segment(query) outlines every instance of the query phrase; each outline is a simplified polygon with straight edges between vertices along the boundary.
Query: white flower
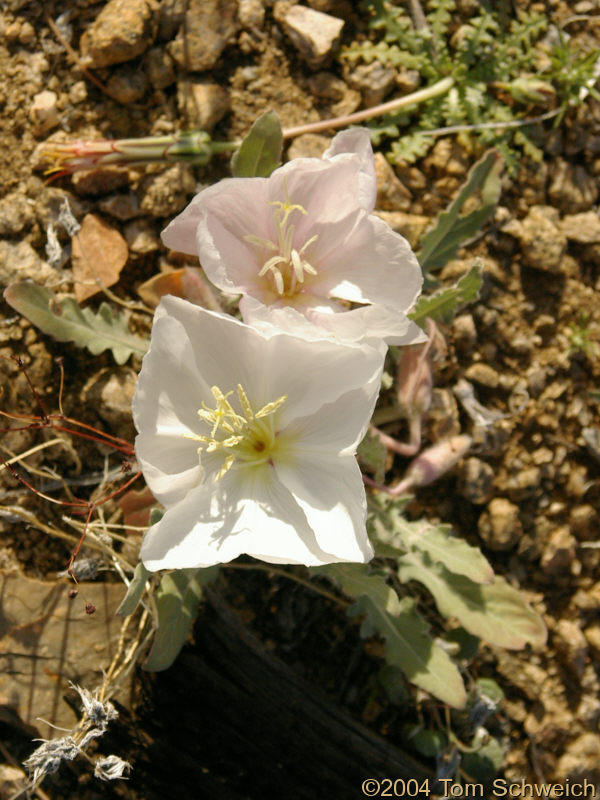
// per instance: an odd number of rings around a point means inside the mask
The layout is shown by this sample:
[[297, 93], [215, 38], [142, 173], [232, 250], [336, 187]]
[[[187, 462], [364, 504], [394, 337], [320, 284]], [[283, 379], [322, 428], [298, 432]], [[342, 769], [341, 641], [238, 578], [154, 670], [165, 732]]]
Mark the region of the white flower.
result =
[[[252, 297], [272, 310], [289, 305], [318, 325], [324, 316], [335, 317], [340, 311], [354, 314], [369, 336], [382, 336], [388, 343], [409, 344], [422, 332], [405, 317], [420, 292], [423, 277], [417, 259], [405, 239], [377, 217], [370, 214], [375, 204], [376, 184], [373, 155], [367, 130], [358, 128], [338, 134], [323, 159], [297, 158], [273, 172], [269, 178], [230, 178], [201, 191], [162, 233], [163, 242], [173, 249], [198, 255], [208, 278], [223, 291], [243, 295], [239, 305], [245, 322], [255, 321], [247, 305]], [[376, 305], [386, 323], [375, 320], [376, 335], [369, 331], [374, 316], [362, 316], [364, 308], [348, 312], [349, 304]], [[335, 326], [338, 320], [332, 319], [328, 325]]]
[[142, 544], [141, 558], [148, 569], [201, 567], [232, 560], [243, 552], [268, 562], [316, 565], [339, 561], [367, 562], [373, 554], [365, 529], [366, 503], [362, 477], [354, 455], [370, 419], [379, 389], [383, 360], [381, 351], [366, 345], [342, 345], [323, 339], [308, 340], [271, 328], [261, 332], [225, 315], [218, 314], [173, 297], [165, 297], [157, 309], [149, 351], [144, 359], [133, 403], [134, 420], [137, 428], [136, 450], [148, 487], [167, 510], [162, 519], [149, 529]]

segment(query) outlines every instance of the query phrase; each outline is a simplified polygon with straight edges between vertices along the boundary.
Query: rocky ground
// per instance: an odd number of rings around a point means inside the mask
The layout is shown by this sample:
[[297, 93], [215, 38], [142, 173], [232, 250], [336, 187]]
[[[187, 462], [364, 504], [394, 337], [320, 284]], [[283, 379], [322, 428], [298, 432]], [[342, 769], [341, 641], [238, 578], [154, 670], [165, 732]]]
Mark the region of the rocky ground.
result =
[[[485, 265], [482, 298], [459, 314], [445, 333], [448, 348], [437, 363], [434, 402], [426, 421], [426, 440], [464, 431], [478, 434], [475, 447], [448, 478], [417, 492], [409, 513], [451, 522], [470, 542], [480, 545], [496, 571], [521, 589], [549, 626], [549, 645], [539, 652], [512, 652], [482, 648], [470, 672], [495, 678], [506, 695], [494, 727], [505, 752], [502, 776], [540, 782], [591, 781], [600, 793], [600, 700], [599, 475], [600, 219], [598, 212], [600, 161], [600, 104], [590, 97], [556, 129], [539, 127], [538, 137], [546, 155], [539, 165], [524, 160], [518, 175], [504, 178], [500, 204], [487, 230], [441, 272], [442, 281], [454, 280], [480, 255]], [[182, 266], [181, 258], [162, 247], [158, 233], [200, 187], [227, 174], [227, 159], [217, 158], [205, 169], [182, 165], [101, 171], [46, 183], [36, 163], [36, 149], [43, 140], [158, 135], [201, 126], [223, 140], [240, 137], [263, 111], [275, 109], [285, 128], [351, 112], [382, 97], [377, 83], [344, 71], [333, 57], [339, 40], [348, 44], [366, 25], [354, 4], [340, 0], [316, 0], [307, 4], [330, 15], [317, 33], [299, 35], [288, 7], [251, 0], [190, 1], [186, 25], [183, 2], [176, 0], [33, 2], [7, 0], [0, 11], [0, 105], [3, 123], [0, 133], [0, 285], [26, 278], [60, 291], [71, 291], [75, 277], [79, 302], [87, 299], [83, 263], [64, 232], [56, 228], [65, 257], [48, 263], [47, 232], [66, 194], [89, 253], [100, 240], [103, 249], [95, 267], [120, 298], [138, 300], [137, 287], [159, 271]], [[270, 649], [374, 731], [403, 748], [402, 722], [415, 717], [415, 708], [397, 710], [366, 686], [365, 678], [377, 660], [377, 649], [361, 646], [355, 625], [307, 591], [280, 579], [239, 571], [223, 578], [222, 591]], [[65, 408], [83, 421], [106, 427], [132, 441], [129, 405], [139, 361], [118, 368], [107, 354], [97, 357], [45, 337], [3, 303], [0, 324], [0, 355], [25, 357], [31, 380], [49, 407], [56, 403], [58, 380], [54, 357], [65, 357]], [[461, 186], [475, 157], [450, 138], [442, 138], [431, 153], [415, 165], [393, 169], [378, 155], [381, 214], [416, 246], [420, 235]], [[48, 599], [39, 586], [51, 587], [68, 560], [69, 545], [4, 515], [0, 520], [0, 558], [4, 577], [22, 575], [37, 581], [40, 617]], [[133, 762], [149, 741], [175, 735], [176, 719], [150, 719], [164, 679], [134, 678], [132, 701], [121, 695], [122, 717], [111, 746]], [[110, 789], [88, 781], [85, 766], [52, 781], [44, 797], [148, 797], [141, 786], [151, 784], [152, 764], [145, 763], [129, 783]], [[6, 795], [11, 796], [11, 769], [31, 751], [29, 730], [6, 710], [11, 704], [0, 682], [0, 726]], [[75, 442], [60, 456], [41, 451], [31, 462], [85, 475], [103, 470], [103, 457], [96, 448]], [[600, 9], [594, 1], [568, 5], [560, 1], [536, 4], [558, 22], [582, 13], [587, 21], [571, 24], [571, 32], [600, 45]], [[1, 362], [5, 410], [37, 413], [23, 376], [12, 362]], [[482, 436], [477, 412], [454, 391], [460, 379], [468, 381], [478, 402], [498, 417]], [[40, 510], [40, 501], [3, 475], [1, 502]], [[320, 154], [329, 140], [326, 133], [293, 139], [287, 155]], [[4, 446], [20, 453], [39, 440], [31, 430], [4, 437]], [[78, 677], [95, 666], [82, 661], [92, 646], [81, 640], [74, 654]], [[205, 771], [219, 776], [225, 798], [230, 766], [210, 762]], [[151, 317], [134, 310], [131, 328], [147, 334]], [[256, 799], [250, 777], [236, 796]], [[44, 508], [45, 519], [60, 521], [60, 511]]]

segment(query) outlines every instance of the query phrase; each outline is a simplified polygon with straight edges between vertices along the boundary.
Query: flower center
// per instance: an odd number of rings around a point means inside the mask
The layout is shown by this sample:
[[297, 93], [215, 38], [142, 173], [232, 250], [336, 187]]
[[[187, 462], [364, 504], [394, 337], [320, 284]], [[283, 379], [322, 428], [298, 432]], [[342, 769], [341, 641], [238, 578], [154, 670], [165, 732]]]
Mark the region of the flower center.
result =
[[243, 414], [236, 413], [228, 398], [233, 394], [233, 390], [225, 394], [215, 385], [211, 389], [215, 402], [215, 408], [209, 408], [204, 402], [198, 412], [199, 418], [211, 426], [210, 435], [185, 434], [185, 437], [200, 442], [198, 452], [220, 452], [225, 455], [225, 459], [216, 476], [217, 481], [233, 466], [236, 461], [242, 464], [255, 466], [270, 461], [277, 444], [277, 432], [274, 425], [274, 414], [287, 399], [287, 394], [265, 405], [258, 411], [254, 411], [242, 386], [237, 384], [237, 394]]
[[276, 253], [266, 260], [259, 272], [259, 277], [269, 276], [272, 282], [273, 287], [280, 297], [291, 297], [299, 291], [305, 280], [306, 275], [317, 275], [317, 271], [305, 257], [305, 251], [319, 236], [313, 235], [299, 249], [293, 248], [292, 243], [295, 229], [295, 225], [290, 222], [291, 215], [296, 212], [306, 215], [307, 211], [303, 206], [291, 203], [286, 189], [286, 201], [273, 201], [268, 204], [275, 207], [273, 217], [277, 234], [277, 242], [250, 234], [243, 237], [246, 241]]

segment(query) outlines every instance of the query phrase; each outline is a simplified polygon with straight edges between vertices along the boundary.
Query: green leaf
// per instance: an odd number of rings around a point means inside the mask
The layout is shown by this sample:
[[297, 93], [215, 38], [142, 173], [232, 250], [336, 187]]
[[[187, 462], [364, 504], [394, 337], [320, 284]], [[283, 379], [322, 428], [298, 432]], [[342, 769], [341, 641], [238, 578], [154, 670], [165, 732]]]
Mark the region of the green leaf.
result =
[[[503, 766], [503, 757], [502, 748], [497, 739], [490, 738], [488, 742], [480, 747], [476, 752], [464, 752], [461, 759], [461, 767], [471, 780], [477, 782], [475, 785], [489, 782], [493, 780]], [[469, 786], [465, 786], [465, 793], [466, 795]]]
[[353, 564], [334, 564], [318, 569], [317, 573], [328, 575], [346, 594], [359, 599], [348, 611], [349, 616], [365, 615], [361, 628], [361, 635], [366, 638], [378, 633], [386, 642], [386, 664], [400, 668], [409, 680], [455, 708], [462, 708], [466, 701], [465, 689], [458, 669], [446, 653], [429, 635], [427, 623], [417, 613], [414, 600], [408, 596], [400, 600], [381, 574], [369, 574], [366, 566]]
[[110, 348], [117, 364], [124, 364], [133, 352], [141, 356], [148, 350], [149, 342], [129, 332], [125, 315], [116, 312], [104, 301], [96, 314], [89, 308], [80, 308], [73, 298], [67, 297], [59, 301], [46, 289], [31, 282], [23, 282], [10, 285], [4, 290], [4, 298], [13, 308], [28, 319], [42, 331], [62, 342], [72, 342], [81, 347], [86, 347], [95, 356]]
[[128, 587], [124, 598], [116, 611], [116, 615], [122, 617], [130, 616], [136, 608], [143, 593], [147, 580], [151, 573], [145, 567], [140, 561], [135, 568], [134, 575]]
[[232, 174], [236, 177], [268, 177], [279, 164], [281, 158], [283, 139], [281, 124], [275, 112], [269, 111], [256, 120], [239, 148], [234, 154], [231, 161]]
[[375, 548], [378, 555], [386, 557], [397, 557], [414, 550], [427, 554], [431, 561], [441, 563], [451, 572], [465, 576], [475, 583], [493, 583], [494, 575], [492, 568], [479, 549], [470, 545], [462, 539], [450, 535], [451, 527], [442, 523], [434, 524], [426, 520], [409, 521], [402, 514], [398, 505], [385, 499], [383, 509], [375, 513], [369, 521], [369, 530], [375, 540]]
[[[455, 199], [446, 211], [440, 213], [434, 228], [426, 233], [422, 239], [422, 249], [417, 255], [424, 273], [442, 268], [455, 256], [460, 245], [480, 231], [483, 225], [493, 212], [501, 193], [500, 175], [503, 165], [502, 159], [497, 151], [491, 149], [471, 168], [466, 182]], [[460, 213], [468, 199], [474, 195], [479, 190], [481, 194], [481, 207], [460, 216]]]
[[441, 614], [447, 617], [456, 617], [466, 630], [489, 643], [512, 649], [522, 649], [527, 643], [539, 647], [545, 643], [547, 634], [543, 621], [527, 604], [519, 592], [508, 584], [502, 577], [496, 576], [493, 584], [479, 584], [462, 575], [453, 574], [441, 564], [432, 564], [426, 553], [410, 552], [398, 558], [398, 576], [403, 583], [414, 579], [424, 584], [433, 596]]
[[437, 321], [450, 322], [457, 308], [467, 303], [472, 302], [477, 299], [482, 283], [483, 262], [478, 258], [474, 262], [470, 270], [461, 277], [456, 284], [441, 289], [430, 295], [422, 295], [416, 304], [413, 312], [408, 315], [413, 321], [422, 326], [428, 317]]
[[359, 461], [364, 468], [373, 474], [375, 482], [382, 484], [385, 477], [385, 470], [387, 455], [387, 450], [378, 437], [367, 431], [357, 450], [357, 454]]
[[187, 639], [201, 600], [203, 587], [217, 578], [219, 566], [205, 568], [173, 571], [164, 575], [157, 591], [156, 602], [158, 613], [158, 627], [150, 653], [143, 667], [147, 671], [160, 671], [168, 668], [173, 662]]
[[443, 752], [447, 745], [447, 738], [444, 732], [440, 730], [430, 729], [425, 729], [419, 724], [407, 724], [403, 729], [403, 734], [407, 742], [411, 744], [414, 749], [422, 755], [431, 758], [438, 756]]

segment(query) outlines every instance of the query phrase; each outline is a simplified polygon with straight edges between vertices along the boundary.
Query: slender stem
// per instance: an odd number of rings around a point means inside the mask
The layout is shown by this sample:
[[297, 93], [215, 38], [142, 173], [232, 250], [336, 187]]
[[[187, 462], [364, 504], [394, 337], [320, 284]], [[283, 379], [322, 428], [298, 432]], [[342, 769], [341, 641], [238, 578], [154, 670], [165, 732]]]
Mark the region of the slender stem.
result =
[[307, 133], [315, 133], [334, 128], [341, 128], [377, 116], [392, 112], [408, 106], [424, 102], [447, 92], [455, 83], [454, 79], [449, 76], [433, 85], [385, 103], [347, 115], [291, 128], [284, 129], [283, 134], [284, 139], [289, 139]]

